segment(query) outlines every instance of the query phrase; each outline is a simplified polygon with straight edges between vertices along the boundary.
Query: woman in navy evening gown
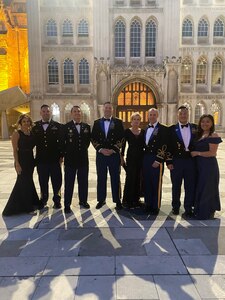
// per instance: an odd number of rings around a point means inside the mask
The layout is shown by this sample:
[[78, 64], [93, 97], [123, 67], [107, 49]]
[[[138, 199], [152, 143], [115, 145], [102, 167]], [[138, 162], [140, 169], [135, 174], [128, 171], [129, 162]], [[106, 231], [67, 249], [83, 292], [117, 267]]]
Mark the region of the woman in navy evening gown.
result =
[[19, 129], [14, 132], [12, 136], [12, 140], [13, 152], [15, 164], [15, 169], [17, 173], [17, 179], [11, 194], [2, 214], [5, 216], [8, 216], [23, 213], [28, 213], [33, 211], [38, 208], [41, 208], [40, 202], [34, 185], [33, 178], [33, 172], [35, 164], [33, 153], [34, 143], [34, 139], [30, 131], [32, 123], [31, 118], [27, 115], [21, 115], [18, 121], [18, 125]]
[[197, 219], [210, 219], [214, 217], [215, 211], [220, 211], [221, 209], [219, 193], [219, 169], [216, 157], [218, 146], [222, 141], [218, 134], [214, 132], [215, 128], [213, 116], [211, 115], [204, 115], [200, 117], [198, 128], [198, 133], [193, 152], [191, 153], [193, 157], [196, 157], [197, 171], [197, 184], [196, 189], [195, 210], [195, 214]]
[[[122, 165], [124, 165], [126, 170], [126, 176], [122, 202], [124, 206], [128, 208], [132, 208], [140, 206], [141, 186], [141, 170], [143, 157], [144, 139], [144, 130], [140, 128], [141, 116], [138, 112], [131, 114], [131, 128], [125, 130], [125, 137], [124, 142], [122, 148], [121, 155]], [[125, 164], [124, 155], [125, 151], [126, 143], [128, 143], [128, 147], [126, 157], [126, 162]]]

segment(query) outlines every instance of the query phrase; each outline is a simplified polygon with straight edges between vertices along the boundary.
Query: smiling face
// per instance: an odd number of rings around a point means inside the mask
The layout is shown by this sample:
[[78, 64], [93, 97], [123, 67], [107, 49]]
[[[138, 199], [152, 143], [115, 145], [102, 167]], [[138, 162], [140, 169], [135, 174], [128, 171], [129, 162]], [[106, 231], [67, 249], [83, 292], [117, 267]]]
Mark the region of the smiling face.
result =
[[81, 112], [80, 108], [75, 106], [75, 107], [72, 108], [71, 113], [72, 118], [75, 122], [80, 123], [81, 121]]
[[131, 126], [134, 127], [139, 127], [140, 126], [141, 118], [139, 115], [134, 115], [131, 119]]
[[156, 123], [158, 118], [158, 111], [154, 109], [150, 109], [148, 116], [149, 118], [149, 123], [152, 124]]
[[185, 124], [188, 123], [189, 115], [189, 113], [188, 109], [184, 108], [180, 109], [178, 111], [178, 120], [181, 124]]
[[42, 118], [42, 120], [46, 122], [50, 120], [51, 115], [50, 108], [47, 106], [43, 106], [40, 111], [40, 114]]
[[30, 129], [31, 125], [32, 125], [31, 120], [28, 116], [24, 116], [19, 122], [19, 124], [21, 128], [22, 131], [28, 131]]
[[203, 117], [205, 118], [202, 118], [200, 125], [202, 130], [204, 131], [202, 132], [210, 132], [211, 128], [212, 130], [213, 124], [212, 120], [208, 117]]
[[112, 117], [113, 111], [113, 107], [111, 103], [106, 103], [105, 105], [104, 103], [103, 109], [103, 113], [105, 118], [109, 118]]

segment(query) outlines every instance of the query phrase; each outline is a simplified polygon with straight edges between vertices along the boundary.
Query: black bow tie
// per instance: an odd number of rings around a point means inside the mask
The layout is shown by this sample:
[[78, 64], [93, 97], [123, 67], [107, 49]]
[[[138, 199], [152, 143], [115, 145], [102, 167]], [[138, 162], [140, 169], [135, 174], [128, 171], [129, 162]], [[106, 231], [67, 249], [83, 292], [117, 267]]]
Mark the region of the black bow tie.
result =
[[188, 123], [184, 125], [181, 125], [182, 130], [185, 126], [186, 127], [188, 128]]
[[148, 128], [154, 128], [154, 125], [148, 125]]
[[49, 124], [49, 121], [45, 121], [47, 122], [42, 122], [42, 126], [43, 125]]
[[104, 121], [106, 121], [110, 122], [110, 119], [104, 118]]
[[75, 125], [81, 125], [81, 121], [80, 123], [76, 122]]

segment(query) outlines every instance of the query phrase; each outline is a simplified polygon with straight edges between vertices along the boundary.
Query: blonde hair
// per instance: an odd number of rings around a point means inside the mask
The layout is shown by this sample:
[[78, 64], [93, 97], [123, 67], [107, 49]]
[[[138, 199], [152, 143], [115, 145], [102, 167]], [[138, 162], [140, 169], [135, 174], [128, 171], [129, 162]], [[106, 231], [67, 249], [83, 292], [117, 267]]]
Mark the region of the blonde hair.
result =
[[33, 126], [33, 122], [31, 118], [28, 114], [23, 114], [21, 115], [20, 115], [17, 121], [17, 127], [20, 127], [22, 124], [22, 120], [26, 118], [29, 120], [31, 128]]
[[132, 114], [130, 118], [131, 122], [133, 119], [133, 118], [137, 116], [140, 117], [141, 120], [141, 116], [139, 112], [135, 112], [133, 113]]

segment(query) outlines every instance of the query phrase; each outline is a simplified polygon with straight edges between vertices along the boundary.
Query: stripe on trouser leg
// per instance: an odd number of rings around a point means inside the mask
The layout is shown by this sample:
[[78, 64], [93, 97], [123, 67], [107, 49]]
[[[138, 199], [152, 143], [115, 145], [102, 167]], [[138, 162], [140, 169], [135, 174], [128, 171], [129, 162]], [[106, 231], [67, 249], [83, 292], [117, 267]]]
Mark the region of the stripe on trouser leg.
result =
[[163, 169], [163, 165], [161, 162], [159, 168], [160, 168], [159, 175], [158, 190], [158, 208], [162, 207], [161, 206], [161, 201], [162, 187], [162, 183]]

